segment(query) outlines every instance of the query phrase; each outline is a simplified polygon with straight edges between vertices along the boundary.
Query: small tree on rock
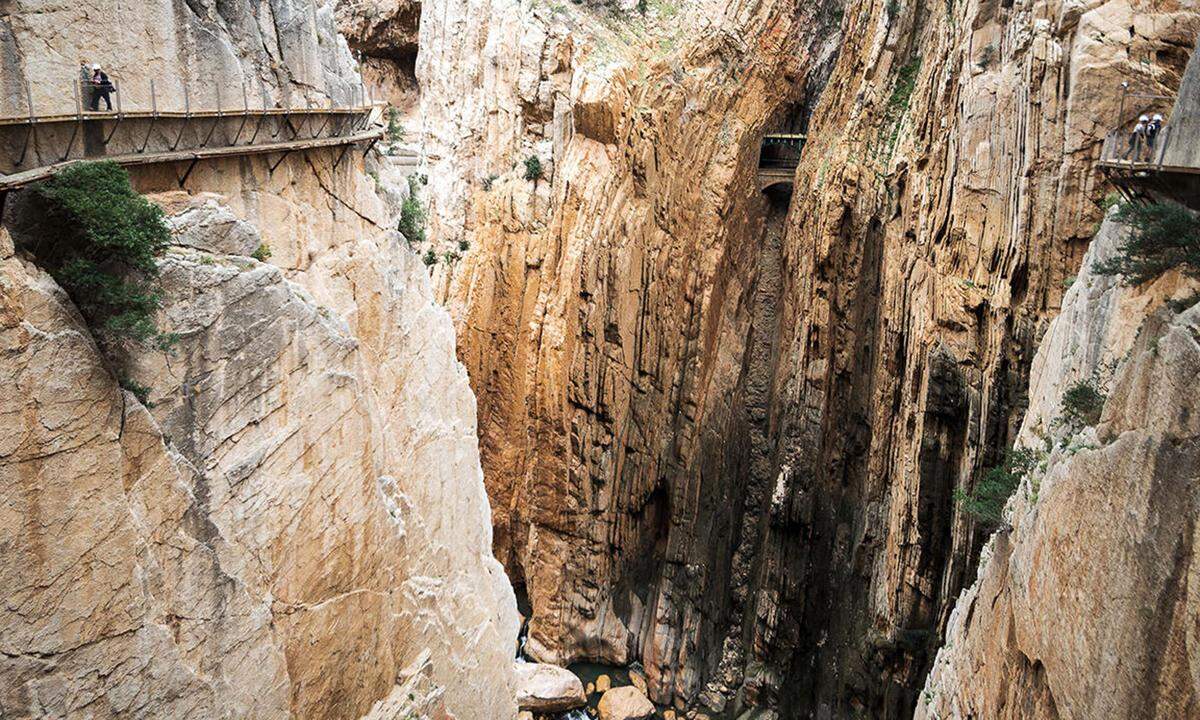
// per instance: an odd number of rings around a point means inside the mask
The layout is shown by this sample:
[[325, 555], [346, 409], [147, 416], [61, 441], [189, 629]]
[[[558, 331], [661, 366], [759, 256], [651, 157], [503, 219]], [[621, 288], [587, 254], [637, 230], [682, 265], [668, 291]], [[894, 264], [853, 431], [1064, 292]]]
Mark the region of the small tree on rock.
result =
[[168, 343], [171, 338], [158, 331], [153, 315], [161, 305], [156, 258], [166, 249], [171, 237], [161, 209], [133, 190], [125, 170], [112, 161], [76, 164], [32, 187], [39, 212], [39, 242], [32, 248], [39, 261], [70, 296], [101, 342]]
[[1121, 276], [1127, 285], [1139, 285], [1153, 280], [1171, 269], [1179, 268], [1183, 273], [1192, 277], [1200, 277], [1200, 219], [1183, 207], [1174, 203], [1142, 203], [1129, 202], [1120, 204], [1114, 216], [1115, 220], [1128, 226], [1130, 233], [1114, 258], [1097, 264], [1096, 272], [1100, 274]]

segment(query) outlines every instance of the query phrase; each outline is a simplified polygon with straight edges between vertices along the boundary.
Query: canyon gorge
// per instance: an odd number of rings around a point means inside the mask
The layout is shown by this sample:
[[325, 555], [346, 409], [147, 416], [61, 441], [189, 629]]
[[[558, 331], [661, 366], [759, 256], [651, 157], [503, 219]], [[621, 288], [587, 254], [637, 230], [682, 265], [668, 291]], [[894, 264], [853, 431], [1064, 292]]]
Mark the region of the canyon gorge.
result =
[[[1193, 553], [1200, 487], [1200, 257], [1182, 240], [1183, 260], [1138, 283], [1113, 275], [1139, 204], [1200, 210], [1200, 191], [1161, 168], [1124, 173], [1101, 154], [1145, 112], [1167, 114], [1166, 151], [1186, 155], [1200, 139], [1200, 4], [1192, 0], [732, 0], [80, 0], [0, 0], [0, 220], [0, 718], [560, 718], [732, 720], [1200, 718], [1200, 564]], [[114, 347], [57, 272], [41, 186], [72, 168], [71, 148], [125, 165], [132, 188], [163, 213], [154, 320], [171, 342]], [[117, 81], [114, 114], [87, 116], [77, 92], [81, 63], [95, 62]], [[1027, 460], [991, 517], [970, 510], [973, 494], [1016, 455]], [[1095, 396], [1085, 421], [1071, 412], [1081, 387]]]

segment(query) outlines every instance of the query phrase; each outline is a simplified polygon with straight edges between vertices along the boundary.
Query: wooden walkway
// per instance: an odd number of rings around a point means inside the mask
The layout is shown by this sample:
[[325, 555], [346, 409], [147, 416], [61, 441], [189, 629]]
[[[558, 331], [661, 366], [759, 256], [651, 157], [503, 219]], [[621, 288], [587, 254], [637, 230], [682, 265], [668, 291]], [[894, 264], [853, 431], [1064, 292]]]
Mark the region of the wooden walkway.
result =
[[764, 136], [761, 145], [758, 169], [758, 186], [760, 191], [765, 191], [771, 188], [790, 188], [794, 180], [795, 173], [806, 139], [806, 134], [769, 134]]
[[[271, 167], [272, 172], [289, 153], [329, 147], [344, 146], [339, 162], [351, 145], [377, 142], [387, 132], [380, 122], [378, 105], [341, 107], [274, 108], [195, 111], [79, 112], [72, 114], [0, 118], [0, 137], [18, 159], [12, 173], [0, 173], [0, 194], [47, 178], [78, 162], [109, 160], [126, 167], [185, 162], [190, 164], [179, 184], [183, 184], [197, 162], [204, 160], [275, 153], [282, 155]], [[23, 161], [32, 159], [35, 167], [19, 171]], [[124, 136], [113, 139], [119, 129], [131, 131]], [[267, 123], [267, 131], [262, 132], [265, 118], [275, 118]], [[225, 122], [223, 134], [214, 133]], [[150, 147], [152, 137], [161, 147]]]
[[346, 136], [301, 139], [275, 143], [267, 143], [151, 153], [139, 153], [68, 160], [18, 173], [0, 176], [0, 192], [11, 190], [50, 177], [66, 168], [79, 163], [100, 160], [112, 161], [124, 166], [134, 166], [181, 162], [195, 163], [202, 160], [275, 153], [281, 153], [285, 156], [292, 152], [320, 148], [350, 145], [380, 140], [384, 133], [384, 128], [377, 128], [369, 131]]

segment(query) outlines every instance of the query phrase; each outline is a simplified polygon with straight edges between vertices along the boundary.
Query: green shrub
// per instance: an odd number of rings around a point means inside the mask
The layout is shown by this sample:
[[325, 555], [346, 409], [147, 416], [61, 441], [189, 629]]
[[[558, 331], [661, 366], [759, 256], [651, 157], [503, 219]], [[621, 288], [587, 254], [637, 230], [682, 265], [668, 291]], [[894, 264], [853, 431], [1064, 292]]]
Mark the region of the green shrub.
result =
[[891, 23], [899, 13], [901, 8], [899, 0], [888, 0], [886, 6], [886, 11], [888, 23]]
[[1062, 416], [1065, 423], [1073, 430], [1098, 424], [1106, 398], [1106, 394], [1102, 393], [1096, 381], [1092, 379], [1078, 381], [1070, 385], [1064, 393], [1062, 401]]
[[955, 498], [962, 510], [969, 516], [986, 527], [997, 527], [1003, 523], [1003, 509], [1008, 499], [1017, 488], [1022, 478], [1038, 466], [1038, 457], [1034, 451], [1022, 448], [1015, 448], [1008, 452], [1003, 463], [986, 471], [969, 492], [960, 488], [955, 491]]
[[489, 191], [492, 189], [494, 182], [500, 177], [496, 174], [491, 174], [482, 180], [482, 186], [485, 191]]
[[426, 238], [425, 231], [425, 212], [419, 200], [414, 195], [409, 195], [404, 201], [401, 208], [401, 213], [397, 229], [404, 235], [409, 244], [424, 242]]
[[426, 266], [431, 266], [437, 263], [437, 256], [435, 252], [431, 249], [426, 251], [423, 257], [423, 261]]
[[1152, 281], [1167, 271], [1177, 268], [1190, 277], [1200, 277], [1200, 219], [1183, 207], [1173, 203], [1124, 203], [1119, 205], [1113, 218], [1129, 227], [1129, 235], [1114, 258], [1097, 264], [1096, 269], [1097, 274], [1121, 276], [1125, 284], [1137, 285]]
[[264, 242], [257, 247], [251, 255], [251, 257], [261, 262], [264, 262], [271, 257], [272, 253], [270, 246]]
[[397, 229], [403, 234], [409, 244], [425, 242], [426, 238], [426, 215], [425, 210], [417, 195], [423, 176], [412, 175], [408, 177], [409, 194], [402, 204], [400, 217]]
[[154, 403], [150, 402], [149, 398], [151, 390], [149, 387], [142, 385], [125, 374], [121, 374], [118, 378], [119, 385], [124, 389], [132, 393], [146, 408], [154, 408]]
[[459, 253], [452, 251], [448, 251], [443, 253], [443, 259], [446, 265], [454, 265], [462, 257]]
[[886, 113], [889, 120], [896, 120], [907, 111], [911, 100], [911, 96], [915, 88], [916, 80], [923, 62], [919, 56], [915, 56], [898, 70], [896, 82], [888, 102]]
[[394, 143], [403, 142], [405, 136], [405, 132], [398, 119], [399, 113], [395, 107], [389, 107], [387, 114], [388, 119], [387, 121], [386, 136], [388, 141]]
[[77, 164], [32, 187], [43, 227], [39, 230], [49, 239], [33, 249], [39, 261], [68, 293], [101, 342], [170, 343], [171, 337], [159, 332], [153, 316], [161, 305], [156, 258], [164, 251], [171, 237], [161, 209], [134, 191], [125, 170], [111, 161]]
[[460, 240], [458, 243], [458, 247], [461, 252], [466, 252], [470, 247], [470, 243], [466, 240]]
[[531, 155], [524, 160], [525, 169], [524, 178], [535, 182], [543, 177], [544, 170], [540, 158], [535, 155]]

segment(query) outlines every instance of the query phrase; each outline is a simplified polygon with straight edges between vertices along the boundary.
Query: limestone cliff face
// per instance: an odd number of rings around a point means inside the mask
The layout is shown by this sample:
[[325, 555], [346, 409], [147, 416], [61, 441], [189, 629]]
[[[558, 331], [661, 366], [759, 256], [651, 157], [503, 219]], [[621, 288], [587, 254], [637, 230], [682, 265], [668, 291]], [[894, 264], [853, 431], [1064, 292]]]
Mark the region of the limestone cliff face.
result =
[[300, 107], [307, 103], [322, 104], [332, 98], [341, 104], [350, 103], [362, 84], [344, 38], [337, 33], [332, 0], [281, 0], [222, 2], [215, 0], [147, 0], [128, 5], [108, 0], [86, 0], [70, 3], [47, 3], [41, 0], [13, 0], [0, 9], [0, 71], [5, 79], [0, 92], [0, 112], [7, 116], [29, 114], [30, 100], [37, 115], [75, 112], [74, 85], [79, 81], [79, 63], [99, 63], [116, 83], [125, 108], [151, 109], [151, 80], [159, 109], [182, 110], [186, 94], [193, 108], [213, 109], [242, 107], [244, 86], [251, 107], [261, 107], [264, 92], [270, 105]]
[[[1124, 234], [1123, 228], [1107, 221], [1088, 252], [1085, 268], [1069, 292], [1034, 361], [1029, 407], [1018, 442], [1044, 455], [1040, 466], [1026, 478], [1008, 508], [1011, 527], [996, 534], [986, 545], [978, 579], [958, 601], [917, 711], [918, 718], [1082, 718], [1103, 717], [1194, 718], [1200, 701], [1195, 630], [1199, 617], [1195, 529], [1200, 440], [1194, 384], [1200, 367], [1200, 305], [1181, 311], [1164, 300], [1191, 296], [1199, 288], [1170, 275], [1136, 291], [1090, 271], [1094, 263], [1111, 255]], [[1063, 393], [1073, 382], [1096, 378], [1109, 393], [1098, 426], [1071, 430], [1060, 423]]]
[[[437, 267], [453, 312], [461, 314], [462, 356], [481, 401], [481, 441], [497, 533], [497, 553], [528, 591], [534, 608], [528, 648], [536, 658], [561, 662], [582, 658], [645, 663], [655, 699], [694, 698], [727, 652], [740, 652], [730, 610], [746, 607], [749, 542], [739, 539], [744, 519], [761, 517], [738, 487], [750, 450], [749, 418], [766, 408], [781, 285], [782, 216], [785, 206], [759, 193], [754, 178], [752, 140], [778, 115], [780, 95], [800, 101], [830, 59], [838, 27], [834, 13], [811, 5], [797, 15], [772, 3], [659, 7], [600, 24], [589, 9], [529, 8], [506, 3], [465, 6], [427, 3], [418, 68], [433, 163], [429, 171], [436, 236], [471, 246], [460, 267]], [[546, 176], [527, 181], [525, 159], [539, 157]], [[500, 18], [497, 25], [465, 25], [465, 16]]]
[[[468, 242], [463, 262], [434, 270], [460, 330], [460, 352], [480, 401], [480, 436], [499, 556], [533, 601], [530, 648], [539, 658], [643, 662], [655, 700], [723, 707], [774, 704], [788, 715], [902, 717], [911, 714], [935, 647], [983, 537], [954, 507], [953, 492], [1000, 458], [1021, 420], [1034, 344], [1061, 303], [1064, 280], [1077, 271], [1104, 192], [1091, 168], [1104, 134], [1117, 123], [1123, 79], [1137, 92], [1167, 94], [1177, 85], [1200, 23], [1194, 3], [1052, 2], [854, 3], [822, 9], [767, 1], [723, 5], [650, 3], [645, 17], [635, 11], [481, 2], [425, 4], [418, 65], [437, 243]], [[758, 139], [767, 130], [807, 131], [809, 138], [790, 198], [757, 190]], [[523, 161], [535, 154], [547, 168], [543, 179], [525, 180]]]
[[[511, 661], [518, 631], [513, 590], [491, 554], [492, 536], [476, 438], [475, 402], [456, 352], [449, 315], [435, 304], [426, 268], [395, 230], [397, 193], [380, 191], [357, 153], [335, 166], [336, 149], [295, 155], [272, 170], [262, 158], [198, 164], [181, 191], [173, 167], [140, 169], [134, 183], [168, 211], [175, 241], [162, 263], [165, 303], [161, 325], [181, 336], [173, 351], [138, 353], [123, 370], [149, 390], [149, 408], [124, 391], [65, 295], [0, 228], [0, 494], [0, 712], [5, 717], [390, 718], [449, 717], [491, 720], [516, 716]], [[275, 58], [285, 10], [331, 24], [330, 4], [168, 3], [186, 22], [148, 7], [145, 16], [123, 16], [128, 32], [188, 34], [200, 16], [220, 47], [250, 48], [264, 38], [240, 33], [274, 15], [280, 33], [257, 50]], [[25, 6], [6, 18], [20, 47], [65, 43], [77, 27], [53, 25]], [[311, 67], [337, 70], [320, 87], [331, 93], [349, 64], [344, 41], [308, 26], [311, 37], [288, 47], [324, 48]], [[247, 257], [264, 243], [272, 250], [269, 264]], [[269, 63], [249, 50], [238, 61], [258, 68]], [[115, 8], [95, 3], [86, 10], [107, 18]], [[9, 197], [7, 221], [20, 211], [20, 198]], [[35, 67], [30, 53], [18, 65]]]

